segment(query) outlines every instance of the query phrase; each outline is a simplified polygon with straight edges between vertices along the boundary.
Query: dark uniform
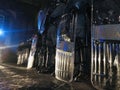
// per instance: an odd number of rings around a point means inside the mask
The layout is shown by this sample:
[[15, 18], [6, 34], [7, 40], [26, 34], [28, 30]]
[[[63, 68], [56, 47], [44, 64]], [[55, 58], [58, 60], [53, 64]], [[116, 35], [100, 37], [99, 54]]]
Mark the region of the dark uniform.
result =
[[49, 20], [50, 18], [50, 22], [48, 23], [50, 23], [48, 27], [47, 34], [46, 44], [47, 48], [47, 57], [46, 55], [47, 59], [46, 57], [47, 62], [46, 60], [46, 64], [48, 71], [49, 72], [53, 72], [55, 68], [55, 57], [56, 45], [56, 41], [57, 35], [56, 37], [57, 32], [57, 28], [60, 20], [60, 16], [64, 13], [65, 5], [65, 3], [64, 2], [60, 2], [52, 12], [50, 15]]
[[90, 30], [90, 28], [88, 24], [91, 22], [88, 20], [87, 11], [86, 13], [88, 2], [90, 1], [86, 0], [70, 0], [66, 7], [65, 11], [66, 13], [73, 12], [71, 13], [75, 14], [75, 29], [74, 27], [75, 31], [75, 68], [74, 77], [81, 76], [82, 73], [82, 75], [91, 71], [87, 69], [90, 68], [88, 64], [90, 64], [90, 60], [88, 62], [86, 57], [89, 57], [90, 58], [90, 54], [87, 54], [87, 52], [91, 52], [87, 50], [90, 50], [90, 47], [87, 47], [90, 46], [90, 42], [89, 45], [88, 45], [87, 41], [88, 43], [88, 38], [86, 37], [89, 37], [90, 33], [88, 30], [88, 26]]

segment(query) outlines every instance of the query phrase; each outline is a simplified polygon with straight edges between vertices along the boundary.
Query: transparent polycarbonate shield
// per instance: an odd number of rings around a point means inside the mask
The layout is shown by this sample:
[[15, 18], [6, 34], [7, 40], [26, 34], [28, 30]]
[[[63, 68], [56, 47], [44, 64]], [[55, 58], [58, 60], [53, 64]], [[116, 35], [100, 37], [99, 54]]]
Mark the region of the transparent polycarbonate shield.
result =
[[72, 17], [71, 14], [65, 14], [67, 15], [63, 15], [58, 29], [57, 36], [57, 43], [56, 54], [55, 69], [55, 75], [57, 79], [68, 82], [71, 82], [73, 79], [74, 63], [74, 42], [75, 44], [74, 39], [74, 31], [72, 25], [74, 20], [75, 19], [70, 17]]
[[91, 81], [93, 86], [98, 89], [107, 89], [118, 90], [120, 89], [120, 69], [119, 71], [120, 53], [120, 24], [109, 24], [107, 25], [93, 25], [93, 28], [91, 32], [91, 52], [92, 50], [91, 54], [92, 58], [91, 63]]
[[29, 49], [27, 49], [29, 48], [25, 49], [24, 56], [24, 61], [27, 62], [28, 60], [29, 53]]
[[91, 33], [91, 54], [92, 58], [91, 63], [91, 79], [93, 86], [97, 88], [97, 89], [114, 90], [120, 90], [120, 79], [119, 66], [120, 58], [119, 60], [120, 54], [120, 28], [119, 15], [120, 13], [118, 12], [119, 10], [119, 8], [117, 4], [118, 3], [120, 2], [116, 0], [115, 1], [111, 0], [92, 0], [92, 6], [91, 13], [92, 19], [91, 28], [92, 26]]
[[38, 37], [33, 37], [32, 42], [30, 53], [28, 59], [27, 69], [29, 69], [33, 67], [34, 59], [35, 54], [36, 50], [37, 38]]
[[17, 55], [18, 55], [18, 59], [17, 57], [18, 61], [17, 59], [17, 65], [20, 65], [21, 64], [22, 56], [22, 52], [20, 50]]

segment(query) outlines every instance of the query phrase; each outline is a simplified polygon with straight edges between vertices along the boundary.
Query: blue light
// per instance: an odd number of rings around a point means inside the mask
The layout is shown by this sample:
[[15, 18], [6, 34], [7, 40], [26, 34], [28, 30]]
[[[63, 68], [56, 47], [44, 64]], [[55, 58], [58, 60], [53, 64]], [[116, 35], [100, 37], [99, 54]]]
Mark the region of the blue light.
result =
[[44, 32], [45, 28], [44, 23], [45, 25], [46, 16], [44, 11], [42, 10], [40, 10], [38, 14], [38, 31], [42, 34]]
[[0, 36], [3, 35], [3, 31], [4, 30], [0, 29]]

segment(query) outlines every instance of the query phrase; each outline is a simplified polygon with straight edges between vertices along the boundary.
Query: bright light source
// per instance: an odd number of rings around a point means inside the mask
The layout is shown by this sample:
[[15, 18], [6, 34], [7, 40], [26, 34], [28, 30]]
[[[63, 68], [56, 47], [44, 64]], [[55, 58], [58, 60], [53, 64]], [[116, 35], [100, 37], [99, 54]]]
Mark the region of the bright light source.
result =
[[0, 29], [0, 35], [3, 35], [3, 31], [4, 30]]

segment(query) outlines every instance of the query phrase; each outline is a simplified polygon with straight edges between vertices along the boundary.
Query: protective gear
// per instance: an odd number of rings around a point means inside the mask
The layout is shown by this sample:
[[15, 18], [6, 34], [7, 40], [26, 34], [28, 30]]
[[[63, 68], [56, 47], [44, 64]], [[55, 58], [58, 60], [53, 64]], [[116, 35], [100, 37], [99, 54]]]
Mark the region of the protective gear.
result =
[[62, 15], [63, 15], [65, 8], [65, 3], [60, 3], [55, 9], [52, 13], [51, 16], [52, 18], [56, 18], [61, 16]]
[[85, 6], [88, 2], [88, 0], [70, 0], [67, 5], [65, 11], [67, 13], [73, 11], [71, 10], [76, 10], [83, 13], [85, 10]]

